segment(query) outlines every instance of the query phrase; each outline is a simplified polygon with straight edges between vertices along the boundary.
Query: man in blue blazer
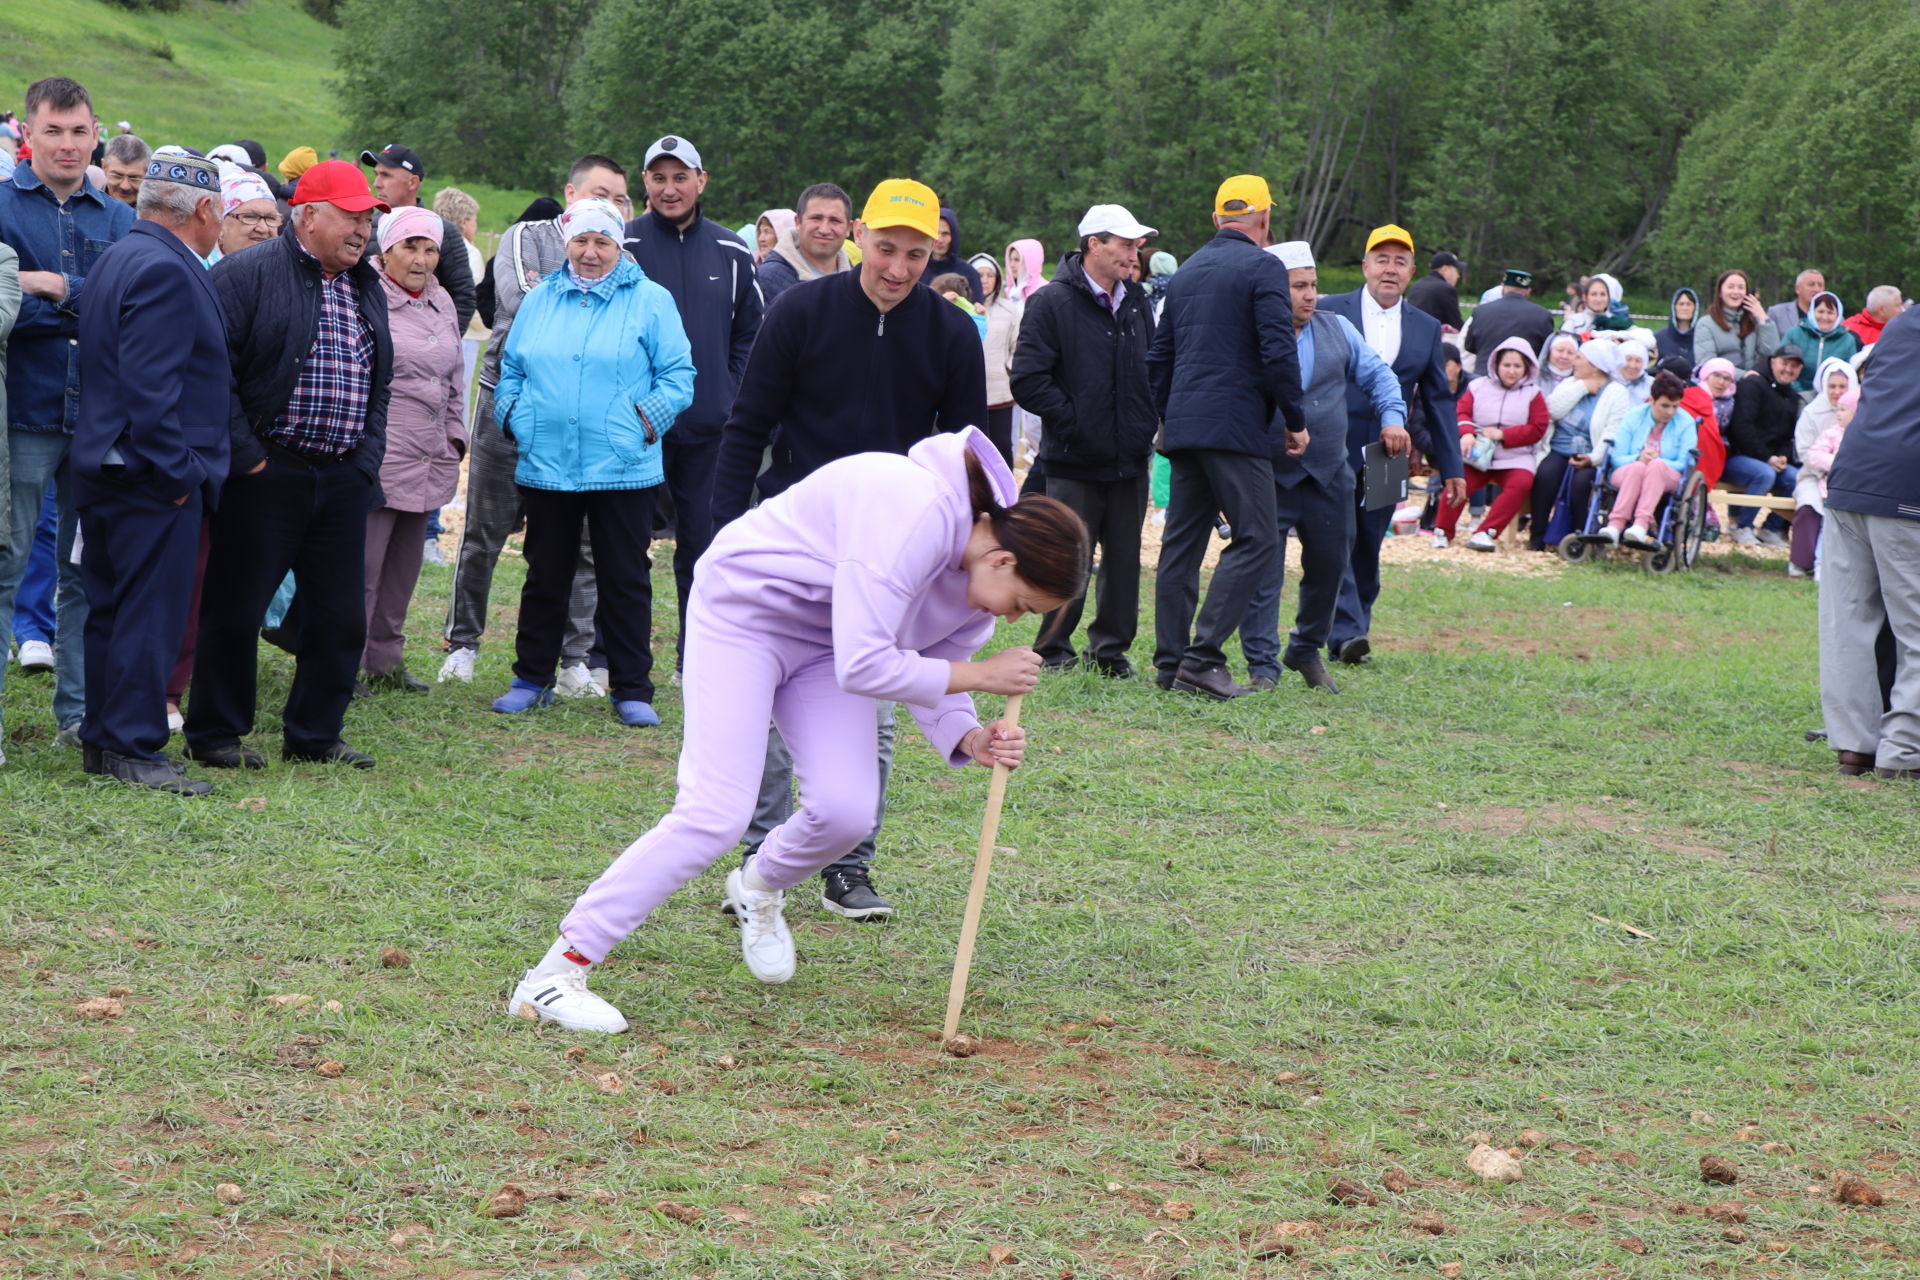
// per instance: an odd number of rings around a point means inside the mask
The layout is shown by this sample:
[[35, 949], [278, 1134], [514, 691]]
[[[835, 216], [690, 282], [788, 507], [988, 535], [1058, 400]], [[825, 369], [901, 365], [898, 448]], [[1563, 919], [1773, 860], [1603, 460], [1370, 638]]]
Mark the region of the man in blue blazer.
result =
[[104, 254], [90, 276], [79, 319], [80, 402], [71, 451], [73, 483], [82, 539], [81, 575], [90, 610], [84, 634], [85, 710], [80, 729], [85, 771], [176, 794], [205, 796], [210, 784], [184, 778], [167, 755], [166, 684], [181, 644], [192, 590], [202, 513], [215, 503], [229, 466], [228, 420], [233, 387], [221, 308], [201, 259], [215, 247], [221, 220], [219, 167], [196, 157], [164, 155], [149, 161], [130, 234]]
[[1341, 584], [1328, 648], [1339, 661], [1355, 665], [1369, 660], [1371, 611], [1380, 591], [1379, 551], [1392, 519], [1394, 503], [1368, 511], [1362, 488], [1364, 446], [1379, 441], [1393, 457], [1417, 447], [1445, 482], [1448, 499], [1463, 504], [1466, 498], [1458, 438], [1455, 394], [1447, 387], [1440, 322], [1404, 302], [1404, 292], [1413, 275], [1414, 250], [1410, 233], [1395, 225], [1378, 227], [1369, 235], [1363, 262], [1364, 288], [1320, 299], [1319, 310], [1347, 318], [1392, 369], [1409, 412], [1406, 427], [1384, 426], [1366, 390], [1357, 384], [1348, 388], [1348, 446], [1355, 476], [1356, 530], [1347, 571]]

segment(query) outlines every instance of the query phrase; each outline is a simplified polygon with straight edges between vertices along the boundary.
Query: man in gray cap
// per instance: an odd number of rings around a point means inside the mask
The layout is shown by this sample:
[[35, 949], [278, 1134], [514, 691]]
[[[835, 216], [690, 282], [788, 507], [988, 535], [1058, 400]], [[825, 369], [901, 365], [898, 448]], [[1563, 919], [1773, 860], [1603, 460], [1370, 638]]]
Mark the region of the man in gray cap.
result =
[[80, 735], [86, 772], [172, 793], [205, 796], [210, 784], [186, 778], [161, 751], [169, 737], [165, 689], [187, 621], [203, 510], [214, 506], [229, 467], [227, 418], [233, 389], [221, 307], [201, 260], [214, 248], [221, 224], [218, 164], [192, 156], [151, 157], [138, 190], [135, 224], [127, 236], [104, 254], [90, 275], [79, 327], [80, 406], [69, 457], [82, 540], [81, 575], [90, 610], [84, 637], [86, 692]]

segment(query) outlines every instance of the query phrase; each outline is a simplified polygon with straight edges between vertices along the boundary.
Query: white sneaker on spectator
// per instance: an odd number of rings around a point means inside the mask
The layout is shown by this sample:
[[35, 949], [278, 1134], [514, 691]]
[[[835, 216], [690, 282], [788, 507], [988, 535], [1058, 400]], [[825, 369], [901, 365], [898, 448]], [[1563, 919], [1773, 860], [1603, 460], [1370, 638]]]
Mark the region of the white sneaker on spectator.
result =
[[1790, 546], [1789, 540], [1775, 530], [1763, 528], [1756, 536], [1758, 545], [1775, 548], [1786, 548]]
[[23, 671], [46, 672], [54, 670], [55, 660], [53, 649], [46, 641], [30, 640], [20, 644], [18, 655], [18, 661]]
[[1758, 539], [1752, 527], [1736, 528], [1732, 533], [1732, 542], [1737, 545], [1748, 546], [1757, 545]]
[[1636, 524], [1628, 527], [1621, 536], [1621, 541], [1629, 546], [1644, 547], [1650, 547], [1654, 544], [1645, 528]]
[[1807, 571], [1800, 568], [1790, 562], [1787, 568], [1787, 576], [1794, 579], [1805, 578], [1812, 576]]
[[1620, 541], [1620, 530], [1610, 524], [1602, 527], [1598, 530], [1598, 536], [1613, 545], [1618, 545]]
[[475, 649], [463, 647], [450, 651], [438, 674], [437, 682], [444, 683], [451, 681], [471, 682], [474, 678], [477, 655]]
[[589, 669], [589, 674], [593, 682], [604, 693], [611, 693], [610, 672], [607, 667], [593, 667]]
[[725, 899], [732, 903], [740, 928], [741, 947], [746, 964], [755, 978], [769, 984], [784, 983], [793, 977], [796, 966], [794, 942], [783, 916], [784, 893], [780, 891], [758, 891], [747, 888], [743, 881], [742, 868], [736, 866], [728, 875], [725, 884]]
[[536, 976], [531, 969], [525, 973], [508, 999], [505, 1010], [511, 1015], [553, 1022], [570, 1031], [589, 1031], [615, 1034], [627, 1031], [629, 1024], [623, 1015], [609, 1002], [591, 992], [587, 986], [587, 968], [581, 966], [575, 971]]
[[1475, 532], [1469, 539], [1467, 543], [1468, 548], [1480, 552], [1493, 552], [1497, 550], [1497, 545], [1493, 537], [1487, 531], [1481, 530]]
[[573, 698], [606, 696], [607, 689], [596, 682], [583, 661], [561, 668], [556, 678], [555, 691], [558, 696]]
[[182, 731], [184, 726], [184, 718], [177, 705], [171, 703], [167, 705], [167, 722], [170, 733], [178, 733]]
[[440, 549], [440, 538], [428, 538], [426, 547], [420, 554], [420, 558], [430, 564], [445, 566], [447, 562], [447, 553]]
[[1431, 546], [1435, 549], [1448, 549], [1450, 542], [1447, 535], [1442, 531], [1436, 528], [1433, 532]]

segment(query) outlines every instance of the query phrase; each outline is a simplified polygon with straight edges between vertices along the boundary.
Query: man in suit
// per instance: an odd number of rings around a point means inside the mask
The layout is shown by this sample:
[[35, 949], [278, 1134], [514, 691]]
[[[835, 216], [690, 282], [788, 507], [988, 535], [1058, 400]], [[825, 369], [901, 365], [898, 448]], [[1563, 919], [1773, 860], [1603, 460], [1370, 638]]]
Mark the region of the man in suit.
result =
[[162, 750], [168, 738], [166, 685], [182, 640], [193, 584], [202, 511], [215, 504], [229, 464], [227, 418], [233, 389], [221, 309], [202, 262], [217, 242], [221, 222], [220, 175], [215, 162], [171, 154], [149, 160], [137, 197], [137, 219], [127, 237], [107, 251], [91, 274], [79, 322], [80, 404], [70, 456], [82, 543], [81, 576], [90, 609], [84, 635], [85, 708], [80, 727], [85, 772], [182, 795], [207, 796], [209, 783], [184, 778]]
[[[1445, 483], [1448, 499], [1463, 504], [1466, 498], [1458, 440], [1455, 396], [1446, 383], [1441, 325], [1429, 315], [1407, 305], [1403, 294], [1413, 272], [1414, 251], [1411, 234], [1392, 224], [1376, 228], [1368, 237], [1363, 264], [1364, 288], [1321, 300], [1320, 309], [1349, 320], [1393, 371], [1404, 403], [1411, 409], [1406, 427], [1382, 422], [1365, 390], [1356, 384], [1348, 388], [1348, 441], [1351, 463], [1357, 477], [1364, 474], [1362, 449], [1377, 440], [1389, 456], [1401, 456], [1416, 444]], [[1355, 666], [1369, 660], [1371, 611], [1380, 591], [1379, 551], [1392, 519], [1393, 503], [1369, 510], [1362, 485], [1355, 484], [1356, 530], [1347, 570], [1340, 587], [1329, 647], [1338, 660]]]
[[[1282, 666], [1300, 673], [1308, 687], [1339, 693], [1322, 660], [1321, 649], [1327, 644], [1341, 583], [1348, 565], [1355, 529], [1354, 476], [1347, 444], [1348, 397], [1357, 387], [1383, 425], [1401, 428], [1406, 419], [1405, 405], [1395, 375], [1347, 319], [1318, 311], [1317, 269], [1308, 242], [1293, 241], [1267, 248], [1287, 268], [1309, 445], [1297, 458], [1278, 446], [1272, 452], [1278, 545], [1270, 570], [1248, 607], [1239, 634], [1254, 689], [1276, 688]], [[1301, 539], [1301, 577], [1295, 627], [1282, 657], [1278, 636], [1279, 606], [1284, 580], [1285, 545], [1290, 532]]]
[[1542, 361], [1545, 357], [1545, 345], [1558, 325], [1552, 312], [1531, 300], [1533, 277], [1530, 271], [1508, 267], [1504, 273], [1499, 297], [1476, 308], [1464, 335], [1465, 352], [1480, 358], [1490, 357], [1500, 344], [1515, 336], [1524, 338]]

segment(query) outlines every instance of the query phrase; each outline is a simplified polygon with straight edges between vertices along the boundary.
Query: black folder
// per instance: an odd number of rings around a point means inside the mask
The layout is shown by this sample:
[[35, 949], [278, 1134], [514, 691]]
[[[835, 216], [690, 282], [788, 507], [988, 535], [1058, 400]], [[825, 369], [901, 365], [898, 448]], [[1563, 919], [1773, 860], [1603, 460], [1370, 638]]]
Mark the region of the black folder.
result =
[[1362, 493], [1365, 507], [1369, 511], [1398, 505], [1407, 497], [1409, 477], [1409, 453], [1403, 452], [1397, 456], [1389, 456], [1378, 441], [1363, 447]]

